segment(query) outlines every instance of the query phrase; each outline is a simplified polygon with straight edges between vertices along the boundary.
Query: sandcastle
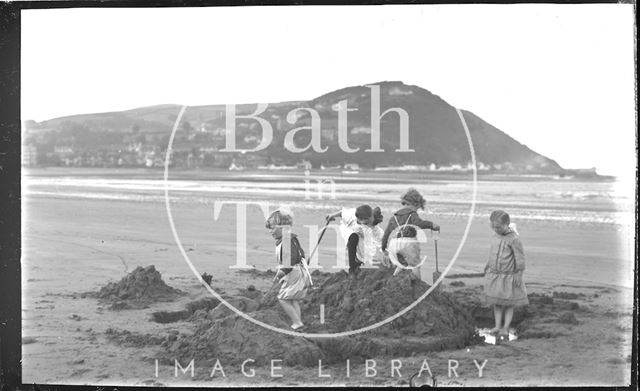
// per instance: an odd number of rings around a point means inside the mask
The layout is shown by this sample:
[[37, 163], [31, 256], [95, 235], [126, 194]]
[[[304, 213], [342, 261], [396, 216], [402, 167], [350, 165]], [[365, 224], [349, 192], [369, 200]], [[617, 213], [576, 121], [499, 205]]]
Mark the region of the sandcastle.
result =
[[93, 295], [104, 302], [110, 303], [110, 309], [116, 309], [145, 308], [151, 303], [155, 302], [172, 300], [182, 292], [167, 285], [162, 279], [161, 274], [157, 271], [153, 265], [145, 267], [138, 267], [119, 281], [109, 283]]

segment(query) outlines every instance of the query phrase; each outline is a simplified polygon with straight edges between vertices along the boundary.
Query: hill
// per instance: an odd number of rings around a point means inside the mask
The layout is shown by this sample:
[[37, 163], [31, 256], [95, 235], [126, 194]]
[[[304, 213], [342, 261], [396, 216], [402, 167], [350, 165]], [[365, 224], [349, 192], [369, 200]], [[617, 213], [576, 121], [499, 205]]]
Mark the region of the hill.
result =
[[[426, 89], [396, 81], [349, 87], [328, 93], [309, 101], [298, 101], [270, 104], [259, 116], [268, 122], [273, 129], [273, 138], [266, 149], [250, 153], [224, 152], [226, 138], [225, 105], [194, 106], [187, 109], [174, 140], [174, 164], [189, 167], [211, 166], [228, 167], [231, 162], [244, 166], [277, 165], [295, 165], [306, 159], [313, 166], [333, 166], [351, 163], [366, 168], [412, 165], [440, 169], [464, 169], [471, 161], [467, 139], [455, 108]], [[180, 109], [180, 105], [155, 105], [126, 111], [68, 116], [41, 122], [26, 121], [25, 142], [38, 149], [38, 161], [43, 164], [102, 165], [155, 165], [168, 144], [169, 136]], [[536, 173], [558, 173], [563, 169], [553, 160], [533, 151], [469, 111], [463, 111], [473, 142], [479, 169]], [[408, 145], [412, 152], [397, 152], [401, 145], [401, 120], [397, 112], [390, 112], [380, 117], [380, 148], [384, 151], [366, 152], [372, 145], [376, 101], [372, 101], [373, 89], [379, 87], [379, 114], [396, 107], [408, 113]], [[236, 123], [236, 148], [252, 150], [262, 141], [262, 128], [255, 119], [237, 118]], [[310, 129], [291, 131], [315, 122], [321, 135], [322, 153], [309, 148], [301, 153], [291, 152], [291, 147], [304, 148], [312, 141]], [[346, 134], [339, 135], [339, 107], [345, 100], [349, 110], [346, 114]], [[236, 105], [237, 115], [248, 115], [256, 110], [256, 104]], [[285, 136], [289, 133], [296, 134], [290, 143]], [[346, 138], [346, 147], [340, 143], [340, 137]], [[350, 154], [347, 148], [359, 150]]]

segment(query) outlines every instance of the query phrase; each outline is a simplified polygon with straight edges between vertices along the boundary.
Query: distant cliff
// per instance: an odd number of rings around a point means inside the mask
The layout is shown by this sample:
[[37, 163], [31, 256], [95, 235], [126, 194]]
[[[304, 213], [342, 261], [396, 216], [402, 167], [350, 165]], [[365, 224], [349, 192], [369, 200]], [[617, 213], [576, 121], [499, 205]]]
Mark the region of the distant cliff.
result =
[[[269, 122], [273, 130], [273, 139], [266, 149], [244, 154], [219, 151], [225, 147], [225, 105], [188, 107], [174, 140], [174, 164], [190, 167], [209, 166], [227, 167], [231, 163], [248, 166], [270, 165], [295, 165], [304, 160], [315, 166], [333, 166], [354, 163], [365, 168], [411, 165], [441, 169], [465, 168], [471, 161], [468, 142], [458, 115], [452, 106], [426, 89], [397, 82], [372, 83], [380, 88], [380, 114], [390, 108], [400, 108], [408, 114], [408, 145], [415, 152], [396, 152], [400, 145], [400, 120], [397, 113], [391, 112], [380, 118], [380, 146], [385, 152], [365, 152], [371, 145], [371, 108], [372, 88], [365, 86], [354, 86], [328, 93], [310, 101], [300, 101], [271, 104], [258, 116]], [[39, 161], [44, 164], [155, 166], [166, 148], [180, 105], [160, 105], [119, 112], [76, 115], [40, 122], [26, 121], [25, 143], [38, 147]], [[555, 161], [533, 151], [469, 111], [463, 111], [473, 142], [479, 168], [484, 170], [538, 173], [558, 173], [564, 171]], [[285, 137], [292, 129], [311, 125], [313, 117], [308, 110], [291, 111], [300, 108], [307, 108], [318, 114], [323, 154], [310, 148], [301, 154], [288, 150]], [[238, 118], [236, 122], [236, 145], [238, 149], [253, 149], [262, 141], [262, 127], [254, 119]], [[340, 148], [338, 132], [338, 110], [340, 101], [347, 101], [346, 139], [348, 147], [360, 150], [351, 154]], [[311, 131], [307, 129], [294, 132], [293, 147], [305, 147], [311, 142]], [[237, 115], [246, 115], [257, 109], [255, 103], [236, 106]]]

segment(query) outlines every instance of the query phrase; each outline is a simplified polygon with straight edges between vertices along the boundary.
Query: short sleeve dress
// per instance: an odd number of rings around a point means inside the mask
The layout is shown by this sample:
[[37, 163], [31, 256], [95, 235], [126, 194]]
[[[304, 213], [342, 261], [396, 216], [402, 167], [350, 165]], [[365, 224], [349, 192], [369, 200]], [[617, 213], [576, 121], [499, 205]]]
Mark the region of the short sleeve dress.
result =
[[525, 260], [522, 242], [516, 233], [511, 230], [503, 235], [495, 234], [492, 241], [488, 262], [485, 268], [484, 287], [484, 301], [486, 305], [520, 306], [524, 306], [529, 304], [526, 290], [524, 282], [518, 288], [514, 284], [514, 273], [524, 271], [525, 267]]

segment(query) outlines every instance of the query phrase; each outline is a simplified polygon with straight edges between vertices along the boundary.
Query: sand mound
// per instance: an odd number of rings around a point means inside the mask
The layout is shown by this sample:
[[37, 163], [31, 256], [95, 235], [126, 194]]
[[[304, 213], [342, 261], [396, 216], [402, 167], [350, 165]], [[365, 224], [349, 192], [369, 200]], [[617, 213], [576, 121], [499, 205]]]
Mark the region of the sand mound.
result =
[[[361, 328], [386, 319], [398, 313], [424, 294], [430, 285], [414, 277], [412, 273], [406, 271], [394, 277], [391, 269], [363, 269], [355, 280], [349, 279], [346, 273], [316, 274], [313, 288], [303, 303], [303, 314], [311, 332], [321, 332], [332, 333]], [[445, 293], [434, 291], [428, 297], [407, 313], [388, 324], [376, 329], [375, 334], [392, 337], [415, 336], [455, 336], [466, 337], [474, 332], [474, 322], [461, 305]], [[264, 297], [260, 308], [269, 308], [277, 305], [277, 285]], [[320, 325], [319, 312], [323, 303], [325, 323]]]
[[[218, 358], [223, 365], [232, 364], [239, 364], [250, 358], [255, 360], [255, 365], [268, 365], [272, 359], [281, 359], [287, 365], [317, 365], [317, 360], [323, 358], [323, 354], [319, 347], [311, 341], [301, 337], [292, 337], [267, 330], [235, 314], [219, 319], [203, 321], [199, 325], [193, 335], [182, 335], [172, 344], [168, 348], [166, 358], [172, 363], [173, 358], [187, 360], [195, 359], [204, 362], [214, 362]], [[251, 313], [252, 317], [274, 326], [284, 328], [288, 327], [281, 314], [273, 310], [264, 310]]]
[[[493, 309], [482, 302], [483, 292], [481, 286], [473, 286], [471, 287], [457, 290], [451, 293], [459, 303], [464, 306], [475, 320], [479, 328], [493, 328], [495, 323]], [[526, 319], [533, 317], [535, 314], [535, 308], [531, 306], [516, 307], [514, 311], [512, 323], [513, 328], [517, 326]], [[529, 294], [530, 301], [534, 303], [536, 299]]]
[[153, 265], [145, 267], [138, 267], [118, 282], [113, 282], [106, 285], [97, 292], [96, 297], [104, 301], [111, 303], [110, 309], [144, 308], [149, 304], [160, 301], [168, 301], [172, 300], [182, 292], [169, 286], [162, 279], [161, 274], [157, 271]]
[[[588, 313], [589, 310], [575, 302], [564, 298], [585, 298], [585, 295], [575, 295], [564, 292], [552, 292], [551, 296], [538, 293], [530, 293], [528, 296], [530, 304], [524, 307], [516, 307], [511, 325], [515, 328], [519, 339], [550, 338], [568, 335], [571, 331], [570, 327], [579, 323], [574, 313]], [[453, 294], [468, 310], [476, 320], [479, 327], [484, 328], [490, 328], [494, 326], [494, 317], [492, 308], [482, 304], [482, 287], [478, 286], [456, 290]]]
[[567, 311], [569, 312], [565, 312], [558, 317], [557, 320], [558, 323], [570, 324], [575, 325], [579, 324], [573, 312]]
[[[221, 304], [199, 320], [199, 324], [193, 336], [182, 336], [167, 349], [167, 357], [196, 358], [206, 361], [219, 358], [222, 362], [239, 363], [248, 358], [255, 359], [257, 365], [268, 364], [270, 359], [283, 359], [287, 365], [317, 365], [318, 358], [328, 363], [351, 358], [410, 355], [416, 353], [460, 348], [474, 342], [475, 322], [469, 313], [446, 293], [433, 292], [409, 312], [390, 323], [368, 332], [348, 337], [327, 339], [292, 337], [265, 329], [252, 323], [233, 313]], [[406, 271], [394, 277], [391, 270], [381, 269], [364, 269], [353, 281], [344, 273], [314, 273], [315, 287], [302, 303], [303, 319], [306, 325], [305, 331], [311, 333], [334, 333], [364, 327], [385, 319], [397, 313], [421, 296], [430, 287]], [[249, 298], [233, 297], [233, 303], [253, 317], [273, 326], [288, 329], [290, 322], [277, 302], [276, 298], [278, 286], [274, 285], [264, 296], [259, 305], [254, 306]], [[320, 304], [325, 304], [324, 323], [320, 322]]]
[[[346, 337], [324, 338], [294, 337], [266, 329], [251, 322], [236, 314], [216, 299], [208, 297], [188, 303], [182, 311], [153, 313], [153, 321], [164, 323], [183, 320], [191, 323], [188, 333], [173, 332], [164, 336], [131, 333], [120, 330], [110, 330], [106, 337], [117, 343], [135, 346], [159, 345], [164, 349], [159, 358], [166, 364], [172, 365], [174, 359], [187, 362], [194, 359], [206, 365], [213, 365], [218, 358], [223, 365], [237, 365], [251, 358], [257, 366], [269, 365], [271, 359], [280, 359], [287, 366], [316, 366], [320, 358], [326, 364], [377, 357], [403, 357], [436, 351], [460, 348], [483, 341], [475, 332], [476, 326], [490, 327], [494, 324], [492, 310], [481, 304], [482, 286], [458, 288], [452, 292], [435, 291], [406, 313], [391, 322], [369, 331]], [[354, 280], [342, 272], [332, 273], [313, 272], [314, 286], [301, 304], [305, 324], [304, 333], [336, 333], [370, 326], [398, 313], [425, 293], [430, 286], [406, 271], [394, 277], [389, 269], [363, 269]], [[513, 324], [520, 338], [547, 338], [565, 335], [578, 321], [574, 313], [587, 311], [576, 303], [558, 297], [569, 297], [561, 293], [550, 296], [531, 293], [529, 306], [515, 309]], [[235, 307], [254, 318], [278, 328], [289, 329], [290, 321], [277, 302], [278, 284], [274, 284], [268, 291], [263, 293], [250, 286], [225, 299]], [[125, 289], [127, 278], [110, 289], [119, 293], [115, 286]], [[320, 321], [320, 305], [324, 307], [324, 322]], [[136, 270], [140, 273], [149, 269], [151, 274], [159, 274], [152, 268]], [[165, 294], [173, 289], [166, 286], [160, 293]]]
[[[187, 303], [183, 310], [173, 311], [156, 311], [151, 314], [151, 320], [157, 323], [171, 323], [184, 320], [193, 321], [197, 321], [206, 319], [213, 320], [223, 318], [234, 314], [234, 312], [226, 306], [220, 303], [219, 299], [212, 297], [205, 297], [198, 300]], [[253, 289], [241, 290], [240, 295], [236, 296], [227, 297], [226, 301], [237, 309], [246, 313], [255, 311], [259, 307], [259, 302], [253, 297], [261, 298], [261, 293]], [[251, 297], [246, 297], [243, 293], [247, 293]]]
[[151, 314], [151, 320], [157, 323], [171, 323], [189, 319], [201, 313], [205, 313], [219, 305], [219, 300], [213, 297], [205, 297], [198, 300], [192, 301], [186, 304], [184, 310], [174, 311], [156, 311]]

